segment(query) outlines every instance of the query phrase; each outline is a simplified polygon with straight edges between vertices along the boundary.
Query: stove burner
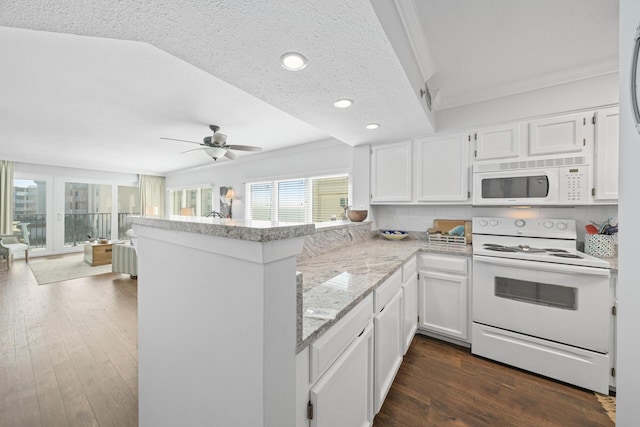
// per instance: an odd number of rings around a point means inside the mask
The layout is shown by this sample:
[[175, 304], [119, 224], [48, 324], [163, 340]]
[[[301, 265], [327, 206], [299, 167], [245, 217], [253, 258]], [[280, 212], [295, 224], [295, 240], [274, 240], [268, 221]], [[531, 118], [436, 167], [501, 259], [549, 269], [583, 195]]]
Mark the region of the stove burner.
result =
[[568, 253], [568, 251], [563, 249], [549, 248], [543, 249], [547, 252], [554, 253]]
[[575, 254], [567, 253], [552, 253], [551, 256], [553, 256], [565, 258], [582, 259], [583, 257], [579, 255]]

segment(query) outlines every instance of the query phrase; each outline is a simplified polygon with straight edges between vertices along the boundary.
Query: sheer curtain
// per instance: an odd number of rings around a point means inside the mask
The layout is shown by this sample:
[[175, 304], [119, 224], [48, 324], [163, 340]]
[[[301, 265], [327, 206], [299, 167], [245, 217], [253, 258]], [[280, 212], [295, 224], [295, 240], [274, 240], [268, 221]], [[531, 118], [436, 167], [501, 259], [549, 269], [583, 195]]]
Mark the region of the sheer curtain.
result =
[[165, 211], [165, 178], [160, 176], [140, 175], [139, 183], [141, 204], [140, 202], [142, 216], [158, 217], [164, 217]]
[[14, 166], [14, 162], [10, 161], [2, 160], [0, 162], [0, 234], [12, 234], [13, 209], [13, 186]]

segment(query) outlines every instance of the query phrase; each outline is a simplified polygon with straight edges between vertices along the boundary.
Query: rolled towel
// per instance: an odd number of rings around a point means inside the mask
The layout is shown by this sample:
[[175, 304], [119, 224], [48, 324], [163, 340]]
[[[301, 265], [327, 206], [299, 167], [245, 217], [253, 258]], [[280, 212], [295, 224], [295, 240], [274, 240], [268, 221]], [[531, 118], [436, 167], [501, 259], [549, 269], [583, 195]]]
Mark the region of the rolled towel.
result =
[[460, 225], [455, 227], [448, 232], [449, 235], [454, 236], [463, 236], [465, 231], [464, 225]]

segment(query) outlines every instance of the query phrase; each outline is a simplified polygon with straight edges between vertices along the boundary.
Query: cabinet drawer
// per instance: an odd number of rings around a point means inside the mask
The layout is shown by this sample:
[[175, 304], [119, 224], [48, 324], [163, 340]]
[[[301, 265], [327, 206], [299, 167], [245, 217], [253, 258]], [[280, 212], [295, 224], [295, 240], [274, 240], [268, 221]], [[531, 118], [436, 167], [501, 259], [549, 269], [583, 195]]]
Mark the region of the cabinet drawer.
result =
[[417, 263], [415, 255], [414, 257], [409, 260], [403, 265], [402, 270], [402, 283], [406, 283], [409, 278], [417, 271]]
[[464, 257], [446, 256], [442, 256], [430, 254], [421, 254], [419, 257], [419, 266], [421, 270], [427, 269], [428, 270], [434, 270], [451, 272], [466, 275], [468, 272], [468, 260]]
[[367, 323], [370, 322], [373, 315], [373, 296], [370, 294], [318, 339], [310, 345], [310, 382], [314, 384], [335, 361], [364, 328]]
[[110, 257], [112, 251], [112, 247], [113, 246], [109, 245], [107, 246], [97, 246], [93, 247], [93, 253], [94, 257], [100, 256], [108, 253]]
[[400, 269], [395, 272], [380, 285], [374, 290], [374, 312], [376, 313], [380, 311], [402, 285], [402, 269]]

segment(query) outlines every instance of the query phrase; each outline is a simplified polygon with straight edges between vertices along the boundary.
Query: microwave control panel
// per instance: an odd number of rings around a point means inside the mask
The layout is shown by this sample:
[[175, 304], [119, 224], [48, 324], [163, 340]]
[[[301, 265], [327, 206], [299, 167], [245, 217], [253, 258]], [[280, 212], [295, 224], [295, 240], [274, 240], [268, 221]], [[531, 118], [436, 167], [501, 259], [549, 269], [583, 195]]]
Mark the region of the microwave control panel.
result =
[[559, 198], [559, 204], [564, 205], [588, 204], [588, 175], [587, 166], [571, 166], [569, 167], [563, 167], [559, 168]]

